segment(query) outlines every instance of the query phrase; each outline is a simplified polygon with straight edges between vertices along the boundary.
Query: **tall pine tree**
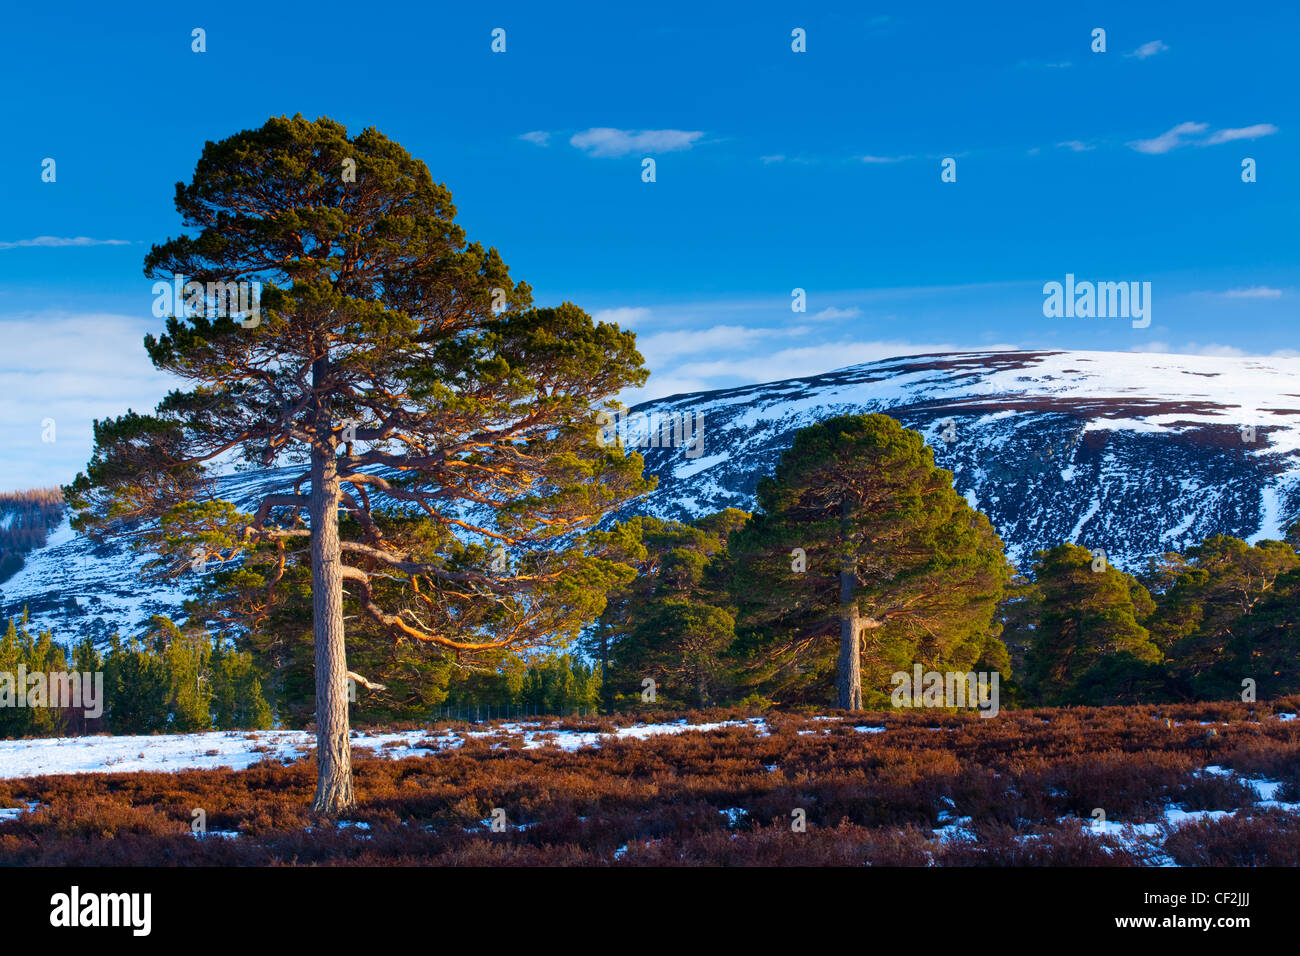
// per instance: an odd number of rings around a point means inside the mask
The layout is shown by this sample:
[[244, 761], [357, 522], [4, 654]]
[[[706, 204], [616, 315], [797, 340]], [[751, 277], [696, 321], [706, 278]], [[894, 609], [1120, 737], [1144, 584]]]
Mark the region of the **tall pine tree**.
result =
[[937, 467], [921, 436], [882, 414], [843, 416], [800, 430], [772, 476], [757, 485], [758, 511], [730, 541], [730, 591], [739, 613], [745, 643], [758, 684], [787, 700], [822, 700], [832, 671], [840, 708], [862, 709], [864, 684], [878, 701], [886, 698], [890, 674], [918, 662], [968, 669], [985, 657], [1005, 660], [993, 615], [1009, 575], [1002, 544], [986, 518], [953, 489], [951, 473]]
[[[600, 444], [595, 415], [618, 391], [646, 379], [632, 334], [592, 319], [574, 304], [532, 309], [530, 287], [512, 280], [498, 252], [467, 240], [447, 189], [434, 181], [427, 167], [373, 128], [353, 136], [331, 119], [280, 118], [205, 146], [191, 182], [176, 184], [175, 205], [190, 232], [153, 247], [144, 264], [158, 291], [187, 280], [201, 285], [145, 344], [154, 365], [190, 386], [167, 395], [152, 415], [128, 414], [95, 424], [95, 450], [87, 470], [66, 491], [79, 529], [130, 531], [161, 550], [171, 572], [258, 552], [264, 589], [274, 591], [283, 569], [304, 551], [309, 555], [315, 670], [318, 779], [313, 809], [333, 815], [354, 806], [348, 734], [345, 598], [395, 640], [425, 642], [455, 654], [549, 643], [572, 634], [600, 612], [614, 573], [573, 535], [645, 488], [640, 458]], [[283, 490], [263, 496], [247, 514], [217, 497], [212, 468], [231, 462], [289, 468]], [[260, 314], [231, 309], [231, 292], [247, 281], [262, 283]]]

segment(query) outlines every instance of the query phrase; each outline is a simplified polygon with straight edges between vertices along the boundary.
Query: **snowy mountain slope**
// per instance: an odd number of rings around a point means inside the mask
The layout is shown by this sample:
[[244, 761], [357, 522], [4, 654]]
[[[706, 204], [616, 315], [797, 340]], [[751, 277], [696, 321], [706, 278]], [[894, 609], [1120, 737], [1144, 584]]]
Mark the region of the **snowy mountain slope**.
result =
[[1002, 351], [912, 356], [855, 366], [812, 377], [706, 393], [677, 396], [635, 407], [634, 412], [703, 414], [703, 448], [693, 460], [682, 448], [642, 448], [648, 471], [660, 476], [660, 485], [641, 510], [663, 517], [684, 518], [730, 506], [750, 509], [757, 478], [770, 472], [797, 429], [841, 413], [884, 412], [926, 435], [940, 465], [954, 472], [956, 488], [993, 520], [1015, 561], [1065, 540], [1104, 550], [1120, 565], [1135, 566], [1149, 557], [1220, 532], [1250, 538], [1279, 537], [1300, 514], [1300, 361], [1099, 352]]
[[[166, 614], [179, 621], [185, 616], [179, 611], [191, 582], [179, 579], [173, 587], [142, 583], [142, 570], [151, 555], [136, 552], [120, 541], [95, 542], [73, 532], [66, 515], [43, 546], [29, 554], [21, 570], [0, 585], [0, 604], [5, 618], [21, 615], [25, 609], [34, 627], [52, 629], [57, 638], [75, 640], [88, 633], [98, 641], [108, 638], [116, 629], [125, 636], [138, 633], [154, 614]], [[219, 494], [247, 511], [264, 493], [287, 489], [300, 469], [273, 469], [264, 471], [235, 473], [219, 480]]]
[[[703, 425], [701, 446], [641, 448], [648, 471], [659, 476], [659, 488], [631, 510], [683, 519], [733, 506], [749, 510], [758, 478], [770, 472], [797, 429], [844, 412], [886, 412], [925, 435], [941, 465], [954, 472], [956, 488], [990, 517], [1017, 562], [1037, 549], [1069, 540], [1105, 552], [1119, 566], [1138, 567], [1146, 558], [1222, 532], [1246, 538], [1279, 537], [1300, 514], [1300, 359], [1255, 359], [1101, 352], [1003, 351], [912, 356], [855, 366], [815, 376], [718, 391], [674, 396], [635, 407], [637, 415], [686, 416]], [[171, 589], [143, 588], [138, 571], [144, 559], [116, 546], [96, 546], [71, 532], [65, 521], [0, 590], [5, 615], [28, 609], [35, 622], [62, 637], [136, 632], [153, 613], [178, 614], [185, 581]], [[222, 495], [241, 504], [288, 483], [288, 470], [236, 474], [222, 480]], [[629, 415], [627, 435], [645, 435], [647, 421]]]

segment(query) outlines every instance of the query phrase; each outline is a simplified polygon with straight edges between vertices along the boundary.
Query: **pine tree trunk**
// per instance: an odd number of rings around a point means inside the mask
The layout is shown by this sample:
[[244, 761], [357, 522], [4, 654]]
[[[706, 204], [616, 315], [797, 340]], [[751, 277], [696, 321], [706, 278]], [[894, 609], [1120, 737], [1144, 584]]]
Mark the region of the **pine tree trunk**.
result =
[[851, 546], [849, 521], [850, 505], [846, 498], [842, 507], [841, 543], [844, 549], [840, 578], [841, 637], [837, 676], [838, 702], [841, 709], [853, 711], [862, 709], [860, 641], [861, 629], [856, 598], [856, 568]]
[[[342, 600], [342, 574], [338, 522], [340, 488], [335, 457], [322, 448], [313, 448], [311, 460], [311, 493], [310, 497], [313, 621], [314, 632], [318, 779], [312, 811], [331, 816], [355, 807], [350, 757], [347, 687], [347, 670]], [[329, 435], [330, 422], [328, 403], [317, 409], [318, 435]], [[313, 369], [315, 382], [321, 381], [327, 369], [323, 359]]]
[[[861, 632], [858, 609], [855, 603], [842, 604], [841, 621], [841, 638], [837, 680], [840, 709], [853, 711], [862, 709], [860, 638]], [[852, 585], [846, 583], [842, 572], [841, 589], [849, 588], [851, 593]]]

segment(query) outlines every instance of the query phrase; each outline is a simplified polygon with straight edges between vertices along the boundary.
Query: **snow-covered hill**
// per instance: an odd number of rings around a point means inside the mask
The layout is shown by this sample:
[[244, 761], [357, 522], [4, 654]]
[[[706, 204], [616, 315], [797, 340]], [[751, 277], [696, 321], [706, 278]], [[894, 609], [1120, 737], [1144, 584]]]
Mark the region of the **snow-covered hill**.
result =
[[[43, 546], [29, 553], [21, 570], [0, 585], [0, 601], [5, 619], [27, 612], [34, 629], [51, 629], [59, 640], [74, 641], [88, 633], [101, 642], [117, 631], [124, 636], [139, 633], [153, 614], [165, 614], [182, 621], [181, 608], [191, 581], [179, 580], [172, 586], [142, 582], [142, 571], [151, 556], [136, 552], [117, 540], [97, 543], [73, 532], [66, 514]], [[301, 469], [272, 469], [264, 471], [235, 473], [219, 480], [220, 495], [250, 511], [264, 493], [286, 489]]]
[[1259, 359], [1078, 351], [1004, 351], [920, 355], [859, 365], [816, 376], [728, 390], [676, 396], [638, 407], [635, 411], [703, 413], [703, 452], [692, 460], [679, 448], [646, 448], [647, 469], [661, 478], [645, 509], [659, 516], [682, 518], [731, 506], [749, 508], [758, 477], [770, 472], [797, 429], [838, 414], [884, 411], [925, 435], [940, 465], [954, 472], [956, 488], [993, 520], [1015, 561], [1065, 540], [1105, 550], [1117, 564], [1133, 566], [1146, 558], [1220, 532], [1248, 538], [1279, 537], [1300, 514], [1300, 359]]
[[[635, 509], [665, 517], [687, 518], [732, 506], [749, 509], [758, 478], [770, 472], [797, 429], [845, 412], [885, 412], [925, 434], [940, 464], [954, 472], [957, 489], [994, 521], [1014, 560], [1023, 561], [1035, 550], [1069, 540], [1104, 552], [1120, 566], [1136, 567], [1149, 557], [1222, 532], [1246, 538], [1279, 537], [1300, 514], [1300, 359], [1259, 359], [1078, 351], [1004, 351], [937, 354], [884, 360], [803, 378], [711, 392], [679, 395], [637, 406], [633, 413], [685, 416], [702, 427], [702, 446], [640, 448], [660, 487]], [[13, 578], [1, 585], [5, 614], [29, 610], [36, 621], [62, 636], [138, 629], [152, 613], [176, 612], [182, 593], [141, 587], [138, 559], [115, 547], [94, 548], [63, 524]], [[284, 473], [269, 472], [225, 478], [224, 496], [243, 504], [285, 481]]]

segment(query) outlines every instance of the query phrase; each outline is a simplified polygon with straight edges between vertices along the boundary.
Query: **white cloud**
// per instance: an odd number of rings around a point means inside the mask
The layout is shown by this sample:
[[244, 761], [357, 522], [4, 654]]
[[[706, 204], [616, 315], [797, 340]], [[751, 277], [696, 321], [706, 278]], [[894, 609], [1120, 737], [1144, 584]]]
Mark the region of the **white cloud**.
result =
[[856, 307], [851, 307], [843, 309], [835, 307], [827, 307], [809, 317], [815, 321], [825, 321], [855, 318], [861, 316], [861, 310]]
[[[682, 392], [701, 391], [822, 373], [840, 367], [901, 355], [960, 350], [958, 346], [942, 343], [919, 344], [896, 340], [867, 342], [844, 340], [776, 349], [781, 340], [806, 341], [810, 334], [827, 330], [827, 326], [793, 325], [758, 327], [735, 325], [716, 325], [698, 330], [675, 330], [638, 337], [638, 348], [653, 374], [645, 387], [625, 392], [620, 398], [629, 404]], [[850, 318], [860, 314], [857, 308], [829, 308], [808, 318]], [[979, 346], [996, 349], [1011, 346]]]
[[765, 328], [734, 325], [718, 325], [706, 329], [666, 331], [638, 337], [638, 349], [652, 368], [663, 362], [683, 356], [701, 356], [715, 354], [722, 349], [744, 349], [763, 339], [789, 335], [796, 331], [788, 328]]
[[1176, 348], [1166, 341], [1154, 341], [1134, 347], [1131, 351], [1145, 353], [1153, 353], [1235, 358], [1240, 357], [1279, 358], [1293, 358], [1300, 357], [1300, 352], [1293, 349], [1280, 349], [1269, 352], [1251, 351], [1234, 346], [1218, 343], [1201, 344], [1193, 341]]
[[635, 153], [657, 153], [689, 150], [705, 134], [701, 131], [686, 131], [670, 129], [633, 131], [614, 128], [592, 128], [575, 134], [570, 140], [570, 144], [594, 157], [615, 157]]
[[1249, 287], [1228, 290], [1221, 294], [1227, 298], [1242, 299], [1274, 299], [1282, 296], [1282, 290], [1265, 286], [1253, 286]]
[[[1190, 142], [1185, 137], [1206, 132], [1208, 125], [1203, 123], [1185, 122], [1152, 139], [1134, 141], [1127, 144], [1136, 151], [1151, 154], [1162, 154]], [[1231, 141], [1247, 139], [1251, 140], [1276, 133], [1278, 129], [1275, 125], [1266, 123], [1240, 128], [1227, 128], [1217, 130], [1195, 144], [1200, 146], [1215, 145]]]
[[1163, 154], [1185, 144], [1183, 137], [1192, 134], [1204, 132], [1208, 127], [1206, 123], [1185, 122], [1179, 124], [1166, 132], [1155, 138], [1130, 142], [1129, 146], [1140, 153], [1151, 154]]
[[[761, 383], [796, 377], [819, 374], [835, 369], [896, 356], [934, 352], [958, 351], [961, 347], [950, 344], [922, 344], [899, 341], [840, 341], [780, 350], [759, 356], [717, 359], [686, 364], [672, 369], [673, 374], [712, 381], [731, 380], [749, 383]], [[652, 375], [650, 386], [655, 383]]]
[[645, 387], [629, 391], [620, 398], [628, 404], [685, 392], [701, 391], [815, 375], [843, 367], [900, 356], [970, 350], [993, 351], [1016, 348], [1008, 344], [960, 346], [949, 343], [918, 343], [902, 341], [859, 341], [847, 340], [785, 349], [754, 356], [716, 358], [705, 361], [657, 364], [647, 359], [652, 375]]
[[0, 249], [7, 249], [31, 247], [81, 247], [105, 245], [130, 245], [131, 241], [118, 239], [107, 239], [101, 240], [83, 236], [75, 237], [38, 236], [34, 238], [12, 241], [0, 241]]
[[1075, 152], [1079, 152], [1088, 151], [1096, 148], [1086, 144], [1081, 141], [1075, 140], [1062, 142], [1056, 144], [1058, 148], [1067, 148]]
[[1279, 128], [1272, 124], [1258, 124], [1241, 128], [1216, 130], [1208, 139], [1204, 145], [1213, 145], [1236, 140], [1247, 139], [1251, 140], [1276, 133]]
[[551, 134], [549, 132], [539, 130], [520, 134], [518, 138], [525, 141], [544, 147], [548, 145]]
[[618, 307], [599, 310], [593, 313], [593, 319], [597, 322], [611, 323], [625, 329], [630, 328], [646, 320], [651, 314], [650, 309], [645, 307]]
[[769, 164], [782, 162], [787, 158], [782, 154], [776, 154], [774, 155], [770, 155], [760, 156], [760, 161], [765, 164]]
[[1201, 345], [1192, 341], [1179, 351], [1183, 354], [1192, 354], [1216, 357], [1242, 357], [1249, 354], [1244, 350], [1234, 346], [1219, 344], [1211, 344]]
[[911, 156], [887, 156], [865, 155], [860, 158], [862, 163], [875, 164], [884, 164], [900, 162], [912, 158]]
[[1165, 51], [1170, 48], [1160, 40], [1155, 40], [1143, 44], [1133, 51], [1125, 55], [1128, 57], [1134, 57], [1140, 59], [1145, 59]]
[[[74, 315], [52, 311], [0, 317], [0, 332], [6, 345], [0, 357], [0, 439], [7, 451], [0, 459], [0, 488], [19, 489], [68, 483], [87, 464], [92, 448], [91, 420], [110, 418], [132, 408], [141, 413], [151, 411], [169, 389], [177, 387], [177, 380], [155, 370], [141, 343], [146, 331], [158, 332], [159, 320], [114, 314]], [[55, 442], [42, 442], [42, 420], [55, 419]]]

